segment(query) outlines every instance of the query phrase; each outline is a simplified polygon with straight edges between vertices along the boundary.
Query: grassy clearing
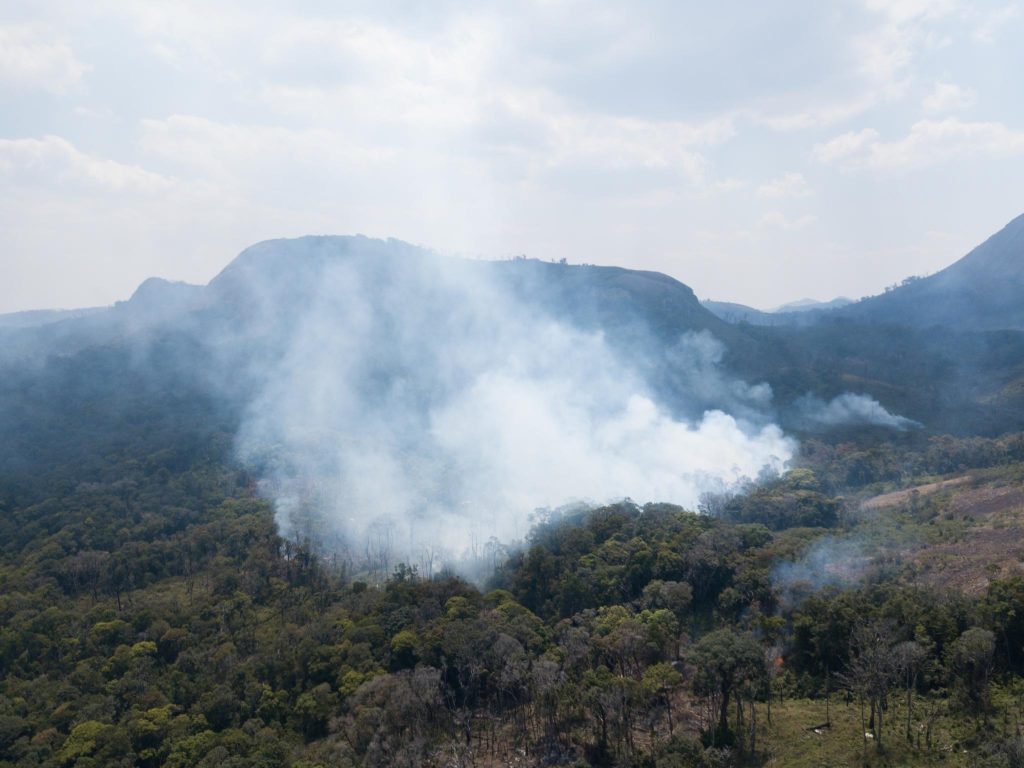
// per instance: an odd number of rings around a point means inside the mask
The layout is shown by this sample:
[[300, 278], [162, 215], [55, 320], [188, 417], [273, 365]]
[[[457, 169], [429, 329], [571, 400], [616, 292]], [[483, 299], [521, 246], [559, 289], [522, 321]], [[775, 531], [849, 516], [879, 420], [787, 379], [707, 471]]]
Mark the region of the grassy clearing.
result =
[[[861, 711], [855, 700], [847, 704], [842, 695], [833, 697], [830, 708], [832, 726], [815, 732], [812, 728], [826, 721], [825, 700], [796, 699], [772, 706], [772, 724], [768, 726], [765, 705], [759, 707], [759, 739], [764, 748], [765, 765], [774, 768], [837, 768], [841, 766], [903, 767], [932, 766], [1005, 766], [997, 746], [1016, 735], [1024, 717], [1021, 693], [997, 688], [993, 697], [995, 711], [989, 716], [987, 724], [961, 715], [949, 716], [948, 701], [914, 697], [911, 742], [906, 739], [906, 702], [902, 697], [893, 696], [885, 716], [881, 751], [873, 735], [866, 739], [861, 735], [871, 730], [861, 728]], [[928, 721], [931, 725], [931, 747], [928, 746]]]

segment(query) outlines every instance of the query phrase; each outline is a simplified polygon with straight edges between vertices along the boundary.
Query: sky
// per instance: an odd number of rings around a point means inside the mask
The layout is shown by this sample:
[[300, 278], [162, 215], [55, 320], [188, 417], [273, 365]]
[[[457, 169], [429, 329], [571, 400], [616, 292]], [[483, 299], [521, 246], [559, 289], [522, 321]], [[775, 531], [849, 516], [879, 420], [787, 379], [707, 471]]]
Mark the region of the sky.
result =
[[872, 295], [907, 276], [929, 274], [951, 263], [1024, 210], [1024, 3], [911, 0], [723, 2], [408, 2], [148, 2], [4, 0], [0, 4], [0, 311], [110, 304], [126, 297], [148, 276], [207, 283], [244, 247], [264, 239], [312, 234], [355, 234], [398, 238], [448, 254], [478, 258], [536, 257], [662, 271], [691, 286], [699, 296], [769, 308], [795, 299]]

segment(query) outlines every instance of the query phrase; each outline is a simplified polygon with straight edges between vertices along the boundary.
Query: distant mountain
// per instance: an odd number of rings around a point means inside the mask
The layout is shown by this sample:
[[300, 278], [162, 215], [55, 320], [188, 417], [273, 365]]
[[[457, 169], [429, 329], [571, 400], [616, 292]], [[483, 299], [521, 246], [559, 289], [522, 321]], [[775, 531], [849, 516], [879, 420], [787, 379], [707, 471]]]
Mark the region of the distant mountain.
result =
[[0, 315], [0, 364], [37, 362], [53, 354], [72, 354], [84, 348], [105, 344], [163, 327], [201, 307], [205, 300], [205, 287], [150, 277], [140, 285], [128, 300], [116, 302], [114, 306], [71, 310], [40, 310]]
[[701, 302], [704, 307], [721, 319], [731, 324], [744, 323], [761, 326], [804, 325], [815, 322], [831, 310], [849, 305], [852, 301], [843, 297], [826, 302], [821, 302], [810, 299], [805, 299], [783, 305], [773, 310], [761, 310], [745, 305], [732, 302], [716, 301], [708, 299]]
[[945, 327], [960, 330], [1024, 330], [1024, 216], [1022, 214], [954, 264], [928, 277], [911, 277], [882, 294], [855, 301], [840, 297], [827, 302], [804, 299], [786, 304], [767, 312], [737, 303], [706, 300], [702, 305], [721, 319], [731, 324], [744, 323], [757, 326], [807, 325], [819, 322], [846, 322], [897, 325], [912, 328]]
[[250, 313], [255, 307], [287, 306], [292, 302], [305, 300], [312, 295], [329, 266], [358, 258], [363, 264], [363, 273], [383, 281], [416, 264], [435, 263], [440, 274], [447, 268], [457, 268], [485, 276], [511, 289], [518, 298], [560, 318], [570, 319], [580, 326], [597, 329], [625, 328], [642, 323], [655, 333], [671, 335], [687, 330], [707, 330], [726, 337], [737, 336], [729, 326], [700, 304], [691, 288], [665, 274], [614, 267], [562, 264], [523, 258], [500, 261], [474, 261], [442, 257], [428, 250], [393, 239], [381, 240], [358, 236], [312, 236], [264, 241], [246, 249], [210, 282], [208, 300], [218, 304], [246, 305]]
[[[503, 261], [472, 261], [442, 257], [431, 251], [393, 239], [382, 240], [358, 236], [313, 236], [265, 241], [245, 249], [205, 287], [150, 277], [129, 298], [110, 307], [85, 310], [44, 310], [0, 316], [0, 342], [9, 342], [3, 360], [19, 359], [16, 350], [35, 355], [72, 352], [80, 348], [186, 323], [196, 327], [227, 326], [239, 331], [248, 321], [284, 327], [317, 292], [327, 271], [343, 263], [357, 264], [369, 290], [387, 284], [415, 266], [428, 275], [458, 269], [507, 288], [518, 300], [582, 328], [607, 333], [622, 340], [641, 332], [672, 340], [685, 331], [708, 331], [724, 341], [742, 343], [742, 335], [702, 306], [688, 286], [664, 274], [620, 268], [545, 262], [522, 258]], [[427, 278], [416, 290], [428, 294], [432, 289]]]
[[[524, 313], [556, 320], [574, 328], [601, 335], [626, 366], [639, 373], [669, 403], [686, 403], [689, 408], [724, 407], [725, 391], [681, 392], [686, 382], [673, 361], [673, 350], [686, 332], [706, 332], [726, 346], [728, 357], [759, 361], [762, 351], [741, 331], [704, 308], [689, 287], [665, 274], [613, 267], [556, 263], [523, 258], [495, 261], [452, 259], [397, 240], [380, 240], [357, 236], [309, 236], [261, 242], [245, 250], [211, 281], [207, 289], [207, 315], [220, 315], [232, 334], [238, 329], [263, 329], [260, 345], [286, 342], [311, 297], [325, 297], [324, 281], [348, 274], [360, 287], [359, 298], [378, 310], [388, 311], [386, 295], [394, 286], [403, 286], [409, 304], [429, 309], [439, 334], [447, 331], [457, 336], [463, 331], [455, 325], [459, 308], [445, 303], [446, 286], [453, 279], [462, 286], [479, 284], [483, 301], [489, 291], [515, 306], [516, 316], [508, 319], [514, 326]], [[350, 286], [338, 286], [338, 293], [349, 293]]]
[[845, 297], [840, 297], [827, 301], [820, 301], [807, 298], [784, 304], [770, 311], [774, 314], [802, 312], [821, 310], [826, 310], [840, 308], [853, 303], [853, 300]]
[[[207, 389], [239, 400], [296, 342], [344, 347], [346, 338], [361, 340], [371, 329], [379, 349], [370, 381], [397, 379], [422, 364], [421, 356], [442, 355], [474, 321], [471, 309], [491, 300], [511, 311], [500, 324], [490, 310], [486, 315], [500, 333], [523, 327], [543, 344], [545, 318], [602, 338], [615, 353], [615, 369], [641, 378], [674, 415], [689, 418], [715, 407], [739, 416], [756, 387], [743, 389], [741, 382], [770, 384], [757, 394], [765, 414], [796, 430], [803, 416], [792, 409], [811, 394], [824, 404], [851, 391], [874, 399], [888, 410], [933, 429], [988, 434], [1024, 426], [1024, 332], [973, 330], [979, 323], [955, 330], [932, 331], [936, 308], [920, 309], [921, 321], [904, 325], [863, 308], [909, 295], [915, 284], [875, 299], [834, 309], [810, 308], [772, 313], [726, 302], [699, 302], [690, 287], [661, 273], [530, 260], [477, 261], [446, 258], [408, 243], [355, 236], [313, 236], [262, 242], [244, 250], [206, 287], [149, 279], [129, 299], [109, 308], [79, 313], [41, 313], [34, 324], [0, 323], [0, 366], [44, 372], [55, 360], [82, 370], [108, 358], [110, 371], [138, 365], [189, 383], [179, 389]], [[989, 261], [999, 235], [970, 256], [947, 271], [961, 286]], [[413, 338], [390, 332], [387, 317], [404, 318], [403, 301], [416, 308]], [[311, 304], [328, 302], [332, 323], [306, 327]], [[1003, 297], [1004, 316], [1016, 309]], [[1014, 266], [1012, 259], [1000, 266], [1005, 274]], [[349, 302], [352, 313], [338, 311]]]
[[771, 325], [778, 318], [773, 318], [771, 313], [760, 310], [739, 303], [720, 301], [708, 299], [701, 302], [704, 307], [721, 319], [730, 323], [747, 323], [755, 325]]
[[154, 277], [146, 280], [139, 286], [127, 302], [118, 302], [114, 307], [132, 316], [133, 321], [158, 322], [173, 316], [198, 308], [204, 301], [204, 287], [177, 281], [171, 281]]
[[865, 299], [836, 311], [835, 316], [877, 323], [886, 323], [918, 327], [943, 326], [960, 329], [992, 330], [1003, 329], [1024, 329], [1024, 216], [1022, 214], [954, 264], [928, 277], [907, 279], [899, 286], [883, 294]]
[[30, 328], [70, 319], [78, 318], [105, 311], [108, 307], [97, 307], [93, 308], [74, 309], [70, 310], [56, 309], [32, 310], [0, 314], [0, 329]]
[[[153, 278], [144, 282], [129, 299], [95, 313], [28, 328], [0, 329], [0, 364], [39, 364], [52, 355], [66, 356], [88, 348], [115, 343], [131, 344], [145, 351], [155, 339], [174, 337], [178, 356], [189, 365], [201, 366], [185, 357], [201, 347], [216, 363], [202, 363], [214, 375], [244, 386], [238, 372], [286, 353], [312, 302], [342, 302], [357, 299], [373, 315], [399, 311], [389, 305], [400, 286], [405, 301], [430, 316], [423, 321], [458, 337], [459, 302], [485, 301], [489, 291], [520, 313], [508, 321], [514, 325], [526, 315], [551, 318], [577, 329], [601, 335], [631, 369], [641, 373], [668, 401], [683, 402], [677, 388], [682, 378], [668, 361], [681, 337], [688, 332], [707, 332], [725, 346], [729, 356], [758, 361], [760, 351], [741, 331], [705, 309], [688, 286], [663, 274], [622, 268], [547, 262], [523, 258], [500, 261], [479, 261], [449, 258], [399, 240], [381, 240], [358, 236], [313, 236], [265, 241], [245, 249], [205, 287]], [[684, 398], [691, 405], [712, 407], [722, 404], [711, 388], [700, 399]], [[362, 333], [358, 326], [331, 329], [338, 336]], [[455, 282], [465, 291], [451, 304]], [[481, 297], [472, 296], [472, 285], [480, 286]]]

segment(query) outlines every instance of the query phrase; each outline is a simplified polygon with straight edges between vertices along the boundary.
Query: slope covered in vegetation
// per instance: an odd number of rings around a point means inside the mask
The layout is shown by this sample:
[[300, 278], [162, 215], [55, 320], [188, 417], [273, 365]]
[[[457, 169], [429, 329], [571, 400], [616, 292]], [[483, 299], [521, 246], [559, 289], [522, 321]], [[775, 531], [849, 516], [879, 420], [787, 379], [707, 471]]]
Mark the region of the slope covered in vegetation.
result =
[[[70, 412], [93, 419], [76, 430], [57, 411], [23, 426], [21, 442], [7, 457], [0, 495], [3, 550], [0, 572], [0, 766], [622, 765], [847, 764], [863, 758], [874, 764], [1016, 765], [1024, 648], [1024, 577], [1003, 571], [970, 595], [923, 578], [919, 565], [931, 549], [970, 535], [977, 522], [955, 512], [955, 497], [909, 498], [885, 513], [886, 529], [849, 494], [870, 494], [973, 468], [981, 483], [1019, 486], [1020, 436], [991, 440], [935, 439], [920, 448], [819, 443], [807, 446], [807, 466], [742, 496], [705, 499], [705, 515], [662, 504], [550, 512], [482, 587], [445, 572], [425, 579], [411, 565], [397, 564], [385, 582], [370, 580], [359, 561], [337, 561], [306, 542], [282, 539], [267, 505], [255, 497], [251, 480], [229, 461], [229, 429], [183, 381], [156, 391], [124, 386], [121, 401], [102, 391], [76, 391], [70, 376], [63, 384]], [[1003, 531], [1017, 536], [1024, 523], [1013, 505], [1001, 508]], [[19, 390], [24, 412], [45, 393]]]
[[[322, 238], [259, 246], [204, 290], [155, 284], [111, 313], [8, 332], [8, 353], [35, 352], [0, 378], [0, 766], [616, 766], [1021, 765], [1024, 680], [1024, 427], [1017, 397], [1024, 355], [1021, 332], [951, 333], [838, 323], [794, 328], [730, 327], [704, 311], [684, 285], [650, 273], [521, 261], [461, 267], [495, 273], [526, 321], [558, 318], [567, 337], [609, 344], [590, 371], [615, 381], [636, 373], [679, 419], [717, 406], [800, 430], [801, 452], [790, 470], [725, 494], [704, 494], [697, 509], [629, 502], [538, 511], [522, 542], [469, 539], [469, 553], [454, 567], [432, 550], [403, 563], [387, 532], [377, 547], [337, 546], [300, 474], [289, 477], [301, 498], [282, 527], [265, 495], [282, 440], [319, 453], [349, 439], [364, 421], [340, 421], [321, 433], [315, 417], [262, 432], [257, 461], [239, 462], [239, 435], [258, 410], [290, 396], [300, 416], [317, 397], [327, 416], [340, 389], [350, 393], [355, 415], [374, 407], [388, 437], [396, 403], [405, 404], [403, 429], [427, 429], [437, 411], [419, 407], [465, 383], [421, 374], [448, 354], [449, 340], [424, 322], [470, 292], [445, 293], [409, 270], [402, 244]], [[319, 283], [323, 263], [354, 265], [364, 280], [345, 294], [318, 293], [332, 323], [304, 323], [302, 297]], [[884, 420], [814, 423], [800, 410], [809, 403], [825, 414], [859, 404]], [[288, 360], [297, 373], [328, 370], [325, 378], [280, 377], [265, 390], [267, 376], [295, 344], [317, 353]], [[486, 347], [507, 318], [489, 304], [476, 315]], [[353, 359], [350, 341], [362, 344], [365, 379], [345, 377], [333, 365]], [[468, 520], [495, 519], [500, 503], [476, 495]], [[652, 440], [636, 454], [653, 463], [667, 447]], [[521, 332], [514, 349], [528, 358], [535, 337]], [[374, 318], [375, 325], [335, 325], [337, 319]], [[597, 398], [601, 418], [619, 401]], [[403, 314], [413, 296], [424, 311]], [[357, 246], [380, 259], [361, 263]], [[399, 493], [384, 483], [375, 499]], [[486, 400], [473, 417], [494, 412]]]

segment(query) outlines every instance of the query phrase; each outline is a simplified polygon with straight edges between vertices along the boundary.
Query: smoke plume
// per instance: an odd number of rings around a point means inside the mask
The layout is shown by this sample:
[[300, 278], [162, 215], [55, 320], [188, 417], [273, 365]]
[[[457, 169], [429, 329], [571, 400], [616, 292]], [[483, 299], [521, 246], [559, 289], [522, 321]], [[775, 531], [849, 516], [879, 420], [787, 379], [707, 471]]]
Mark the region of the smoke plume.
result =
[[797, 560], [780, 562], [773, 570], [772, 580], [783, 602], [789, 605], [797, 604], [805, 596], [827, 586], [845, 587], [861, 582], [870, 564], [870, 558], [861, 542], [853, 539], [842, 539], [827, 535], [815, 540]]
[[795, 402], [802, 425], [810, 429], [826, 429], [831, 427], [867, 425], [886, 427], [901, 431], [914, 427], [921, 426], [919, 422], [890, 412], [876, 400], [866, 395], [846, 392], [827, 402], [809, 393]]
[[[767, 468], [781, 470], [794, 453], [795, 445], [777, 426], [710, 409], [691, 421], [678, 419], [599, 331], [579, 329], [530, 299], [530, 288], [512, 290], [495, 276], [494, 263], [451, 260], [424, 254], [353, 253], [343, 258], [309, 260], [316, 272], [300, 293], [291, 285], [259, 285], [258, 296], [302, 294], [302, 301], [286, 306], [291, 320], [269, 356], [259, 363], [259, 384], [246, 411], [237, 446], [239, 456], [261, 474], [263, 491], [273, 500], [284, 532], [302, 534], [304, 526], [327, 526], [331, 533], [357, 539], [385, 525], [399, 545], [441, 544], [459, 552], [472, 536], [514, 539], [526, 534], [527, 517], [535, 508], [577, 501], [604, 502], [628, 497], [638, 501], [670, 501], [694, 508], [702, 492], [722, 490]], [[675, 376], [690, 374], [693, 391], [725, 388], [751, 412], [771, 391], [728, 381], [717, 367], [722, 351], [710, 335], [684, 338], [673, 352]], [[273, 298], [257, 311], [276, 311]]]

